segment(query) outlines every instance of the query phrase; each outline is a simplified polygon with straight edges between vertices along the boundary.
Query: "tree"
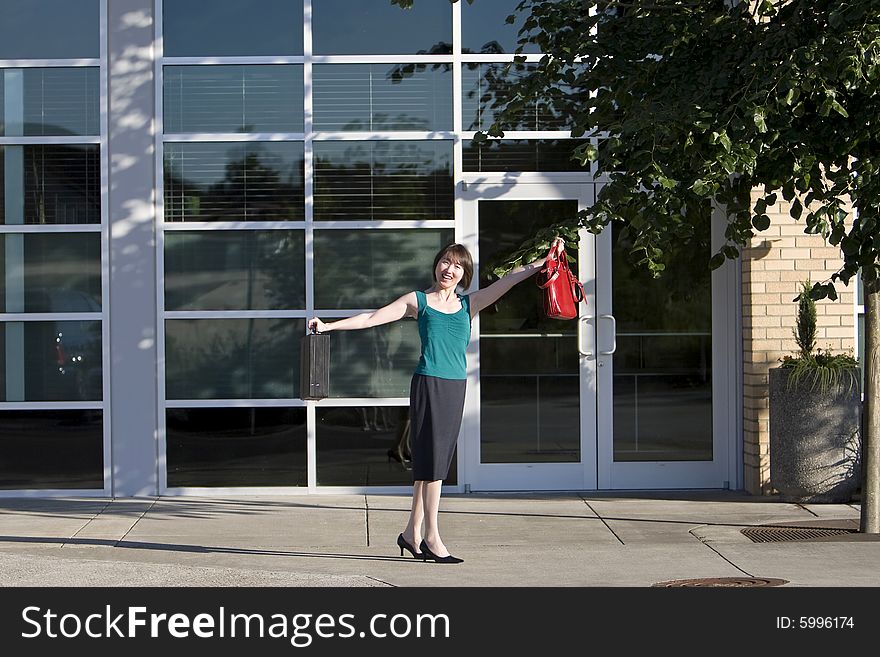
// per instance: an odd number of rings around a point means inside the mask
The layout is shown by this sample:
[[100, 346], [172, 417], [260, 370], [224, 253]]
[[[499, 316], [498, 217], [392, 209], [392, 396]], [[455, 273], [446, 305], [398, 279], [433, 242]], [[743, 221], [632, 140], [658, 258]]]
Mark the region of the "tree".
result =
[[[586, 0], [522, 0], [516, 10], [527, 13], [519, 43], [535, 42], [547, 56], [518, 83], [515, 98], [503, 102], [495, 124], [477, 139], [503, 136], [503, 129], [532, 97], [548, 97], [569, 118], [573, 137], [593, 137], [574, 152], [581, 163], [596, 162], [598, 175], [608, 177], [593, 207], [574, 218], [565, 229], [583, 226], [595, 233], [618, 222], [632, 243], [634, 260], [659, 276], [672, 246], [696, 240], [697, 227], [709, 221], [713, 206], [723, 208], [727, 214], [726, 243], [708, 262], [716, 269], [772, 223], [765, 210], [781, 197], [791, 203], [790, 216], [803, 222], [805, 234], [819, 234], [842, 251], [843, 265], [830, 279], [813, 284], [810, 297], [836, 299], [835, 283], [847, 284], [860, 273], [864, 282], [866, 314], [864, 469], [861, 531], [880, 533], [880, 411], [876, 398], [880, 377], [880, 99], [880, 7], [875, 0], [761, 0], [753, 3], [716, 0], [645, 0], [593, 2]], [[546, 236], [537, 237], [511, 256], [509, 267], [546, 249]], [[564, 84], [578, 92], [573, 96], [552, 92]], [[856, 214], [850, 222], [846, 208], [850, 203]], [[752, 204], [752, 190], [758, 188], [761, 197]]]

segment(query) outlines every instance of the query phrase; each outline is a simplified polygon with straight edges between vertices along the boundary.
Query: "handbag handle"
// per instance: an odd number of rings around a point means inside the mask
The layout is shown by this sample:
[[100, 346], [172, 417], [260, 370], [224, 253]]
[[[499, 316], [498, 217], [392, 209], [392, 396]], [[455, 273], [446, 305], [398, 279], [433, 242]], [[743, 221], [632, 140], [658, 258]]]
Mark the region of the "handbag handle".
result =
[[[559, 275], [561, 267], [563, 269], [563, 263], [567, 264], [566, 259], [564, 254], [564, 250], [560, 250], [555, 243], [550, 249], [546, 257], [544, 266], [539, 274], [548, 274], [544, 283], [540, 283], [540, 279], [536, 279], [536, 283], [539, 288], [545, 289], [551, 285]], [[552, 266], [552, 274], [549, 273]]]

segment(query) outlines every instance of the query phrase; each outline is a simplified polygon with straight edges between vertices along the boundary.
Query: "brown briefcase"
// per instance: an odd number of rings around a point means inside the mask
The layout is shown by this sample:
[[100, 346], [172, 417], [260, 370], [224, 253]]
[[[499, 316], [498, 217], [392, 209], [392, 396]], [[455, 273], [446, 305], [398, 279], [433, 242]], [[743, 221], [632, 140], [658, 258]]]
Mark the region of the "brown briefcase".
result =
[[326, 333], [312, 333], [304, 336], [301, 341], [301, 357], [300, 396], [302, 400], [317, 400], [325, 398], [329, 395], [330, 341], [330, 336]]

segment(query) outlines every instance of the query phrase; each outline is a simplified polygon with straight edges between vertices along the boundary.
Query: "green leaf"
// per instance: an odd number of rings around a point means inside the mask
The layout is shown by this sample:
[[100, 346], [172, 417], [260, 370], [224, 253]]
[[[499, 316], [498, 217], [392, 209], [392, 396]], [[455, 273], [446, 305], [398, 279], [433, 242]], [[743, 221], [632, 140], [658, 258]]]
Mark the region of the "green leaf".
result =
[[766, 133], [768, 130], [766, 123], [766, 116], [763, 108], [756, 108], [753, 114], [753, 119], [756, 126], [761, 133]]
[[848, 112], [845, 109], [838, 101], [831, 99], [831, 108], [835, 110], [839, 114], [845, 118], [848, 118], [849, 116]]
[[771, 223], [770, 218], [766, 215], [762, 214], [753, 218], [752, 223], [755, 228], [760, 231], [766, 230], [770, 227]]
[[859, 253], [860, 247], [860, 242], [853, 237], [847, 236], [842, 239], [840, 243], [841, 251], [847, 256], [853, 256]]
[[693, 192], [699, 196], [708, 196], [710, 192], [710, 188], [709, 184], [705, 181], [701, 179], [697, 179], [691, 186], [690, 188]]
[[709, 266], [711, 270], [717, 269], [723, 265], [727, 258], [723, 253], [717, 253], [710, 258]]
[[795, 198], [790, 209], [789, 213], [791, 217], [797, 220], [801, 217], [803, 210], [802, 204], [799, 199]]

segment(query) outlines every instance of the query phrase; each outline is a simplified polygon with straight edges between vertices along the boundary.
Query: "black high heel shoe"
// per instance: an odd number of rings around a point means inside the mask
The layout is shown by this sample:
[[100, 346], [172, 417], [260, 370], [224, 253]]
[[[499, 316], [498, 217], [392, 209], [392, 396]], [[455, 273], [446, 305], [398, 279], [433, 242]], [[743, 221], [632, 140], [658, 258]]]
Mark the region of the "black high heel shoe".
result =
[[401, 533], [397, 539], [397, 544], [400, 549], [400, 555], [402, 558], [404, 550], [406, 550], [410, 552], [414, 558], [422, 558], [423, 554], [416, 551], [412, 545], [408, 543]]
[[426, 561], [429, 559], [433, 560], [435, 563], [454, 564], [462, 563], [464, 560], [450, 554], [444, 557], [439, 557], [430, 550], [424, 540], [422, 540], [419, 546], [421, 553], [422, 560]]

